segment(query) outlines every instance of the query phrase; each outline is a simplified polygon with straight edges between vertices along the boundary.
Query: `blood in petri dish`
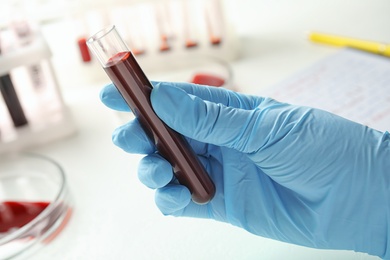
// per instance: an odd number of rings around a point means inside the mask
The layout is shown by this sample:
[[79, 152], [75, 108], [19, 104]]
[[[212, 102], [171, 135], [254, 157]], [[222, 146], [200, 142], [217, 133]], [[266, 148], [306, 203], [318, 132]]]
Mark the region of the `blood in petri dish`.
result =
[[49, 202], [42, 202], [8, 201], [0, 202], [0, 233], [4, 233], [10, 231], [10, 230], [19, 228], [25, 225], [31, 221], [39, 215], [49, 204]]
[[215, 193], [215, 186], [193, 150], [189, 145], [185, 138], [164, 124], [155, 113], [150, 102], [150, 95], [153, 87], [134, 57], [132, 53], [128, 52], [120, 52], [112, 57], [104, 67], [107, 74], [111, 79], [127, 103], [138, 119], [146, 133], [155, 145], [159, 153], [172, 165], [174, 173], [179, 182], [190, 190], [193, 201], [199, 204], [204, 204], [211, 200]]
[[224, 85], [225, 84], [225, 80], [222, 78], [218, 76], [210, 74], [204, 73], [198, 73], [194, 75], [190, 82], [195, 84], [212, 86], [216, 87], [220, 87]]

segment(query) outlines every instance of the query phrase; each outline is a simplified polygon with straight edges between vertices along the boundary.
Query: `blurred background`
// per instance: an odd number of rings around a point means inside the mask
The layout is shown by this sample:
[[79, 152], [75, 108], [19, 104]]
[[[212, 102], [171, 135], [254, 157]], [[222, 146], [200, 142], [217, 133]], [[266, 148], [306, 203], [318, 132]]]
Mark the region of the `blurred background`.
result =
[[[317, 31], [386, 43], [390, 42], [389, 17], [390, 2], [386, 0], [326, 0], [272, 0], [126, 0], [107, 1], [99, 0], [9, 0], [0, 2], [0, 65], [1, 87], [0, 110], [0, 157], [17, 152], [31, 151], [50, 158], [63, 168], [71, 196], [72, 215], [65, 218], [66, 226], [55, 239], [22, 259], [243, 259], [378, 259], [367, 255], [350, 252], [309, 249], [257, 237], [230, 225], [203, 220], [163, 217], [154, 204], [153, 192], [140, 184], [137, 178], [137, 166], [140, 156], [126, 154], [111, 143], [111, 131], [133, 117], [127, 113], [117, 113], [106, 108], [99, 102], [99, 90], [110, 81], [98, 62], [87, 49], [86, 40], [100, 29], [115, 24], [150, 80], [186, 81], [226, 88], [250, 94], [261, 94], [291, 75], [336, 52], [341, 48], [311, 43], [307, 37], [308, 31]], [[0, 201], [4, 200], [2, 191], [0, 186]]]
[[[237, 40], [225, 17], [225, 10], [220, 1], [70, 1], [54, 1], [3, 1], [1, 7], [1, 50], [2, 72], [10, 75], [19, 103], [19, 109], [7, 118], [7, 111], [10, 105], [7, 101], [1, 106], [2, 122], [2, 139], [10, 143], [23, 146], [28, 140], [20, 140], [19, 129], [30, 129], [36, 142], [43, 142], [49, 139], [48, 134], [62, 136], [72, 132], [71, 127], [60, 127], [63, 133], [59, 133], [58, 125], [69, 120], [66, 110], [66, 105], [62, 98], [62, 90], [82, 84], [86, 85], [108, 81], [98, 62], [92, 56], [86, 44], [86, 40], [95, 33], [107, 26], [114, 24], [148, 75], [154, 74], [153, 79], [170, 80], [183, 80], [228, 87], [232, 78], [232, 72], [228, 62], [238, 57]], [[207, 66], [216, 71], [216, 75], [212, 74], [192, 73], [197, 69], [207, 70]], [[15, 122], [19, 117], [24, 117], [24, 122]], [[47, 132], [47, 128], [53, 128], [53, 131]], [[54, 110], [50, 114], [48, 110]]]

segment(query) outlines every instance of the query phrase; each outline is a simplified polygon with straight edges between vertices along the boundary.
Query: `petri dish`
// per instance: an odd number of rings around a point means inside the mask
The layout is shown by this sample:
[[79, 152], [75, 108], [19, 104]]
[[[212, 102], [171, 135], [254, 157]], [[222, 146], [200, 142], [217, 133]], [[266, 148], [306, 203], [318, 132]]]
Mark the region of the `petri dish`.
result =
[[70, 194], [66, 183], [66, 179], [64, 171], [60, 165], [52, 159], [38, 154], [27, 153], [0, 154], [0, 259], [20, 259], [32, 254], [49, 243], [62, 231], [69, 219], [72, 211]]
[[204, 56], [200, 55], [196, 57], [179, 56], [169, 60], [158, 70], [146, 71], [149, 80], [182, 82], [189, 82], [198, 84], [225, 88], [235, 90], [233, 83], [233, 71], [229, 63], [221, 58], [210, 56]]

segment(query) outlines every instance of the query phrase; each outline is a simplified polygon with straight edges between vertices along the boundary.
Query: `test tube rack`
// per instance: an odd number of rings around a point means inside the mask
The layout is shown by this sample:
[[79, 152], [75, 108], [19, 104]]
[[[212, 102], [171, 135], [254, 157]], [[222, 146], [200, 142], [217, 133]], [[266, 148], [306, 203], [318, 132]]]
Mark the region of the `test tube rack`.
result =
[[60, 138], [70, 135], [76, 131], [76, 127], [74, 123], [70, 112], [63, 100], [56, 77], [50, 59], [52, 54], [47, 43], [39, 30], [35, 31], [31, 43], [21, 46], [15, 43], [16, 41], [11, 31], [6, 28], [1, 31], [1, 36], [2, 52], [0, 56], [0, 77], [8, 76], [11, 80], [24, 114], [27, 120], [26, 124], [17, 127], [11, 118], [10, 113], [12, 106], [6, 105], [4, 94], [0, 96], [0, 153], [27, 149], [36, 146], [42, 145]]
[[78, 28], [81, 28], [77, 41], [80, 52], [80, 57], [86, 65], [95, 62], [89, 53], [84, 41], [91, 35], [107, 26], [115, 25], [143, 68], [147, 72], [152, 72], [169, 69], [170, 61], [204, 57], [213, 57], [228, 61], [236, 59], [239, 55], [238, 41], [234, 34], [234, 30], [226, 18], [222, 1], [218, 0], [164, 0], [150, 1], [134, 1], [127, 4], [120, 3], [104, 6], [85, 6], [78, 16]]

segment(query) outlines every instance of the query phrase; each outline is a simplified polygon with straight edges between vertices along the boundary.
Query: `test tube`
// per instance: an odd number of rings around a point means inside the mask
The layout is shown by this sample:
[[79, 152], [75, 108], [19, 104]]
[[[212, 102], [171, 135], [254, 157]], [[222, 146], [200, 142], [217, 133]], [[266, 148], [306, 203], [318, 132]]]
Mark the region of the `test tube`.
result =
[[[4, 100], [9, 111], [9, 113], [13, 121], [15, 127], [19, 127], [24, 126], [28, 124], [23, 108], [21, 104], [13, 82], [12, 82], [10, 74], [0, 75], [0, 91], [3, 96]], [[1, 50], [1, 45], [0, 48], [0, 56], [2, 51]]]
[[124, 42], [114, 26], [113, 26], [100, 31], [88, 39], [87, 43], [92, 52], [99, 60], [105, 71], [112, 81], [139, 121], [147, 135], [154, 143], [158, 152], [173, 166], [173, 172], [180, 184], [186, 186], [191, 192], [193, 201], [198, 204], [206, 204], [212, 199], [215, 193], [215, 186], [205, 169], [188, 143], [185, 138], [170, 128], [158, 118], [153, 109], [150, 100], [150, 95], [153, 87], [137, 62], [134, 56]]
[[3, 96], [4, 100], [6, 104], [15, 127], [19, 127], [27, 125], [28, 123], [24, 112], [18, 97], [16, 90], [9, 74], [5, 74], [5, 75], [0, 76], [0, 91]]

